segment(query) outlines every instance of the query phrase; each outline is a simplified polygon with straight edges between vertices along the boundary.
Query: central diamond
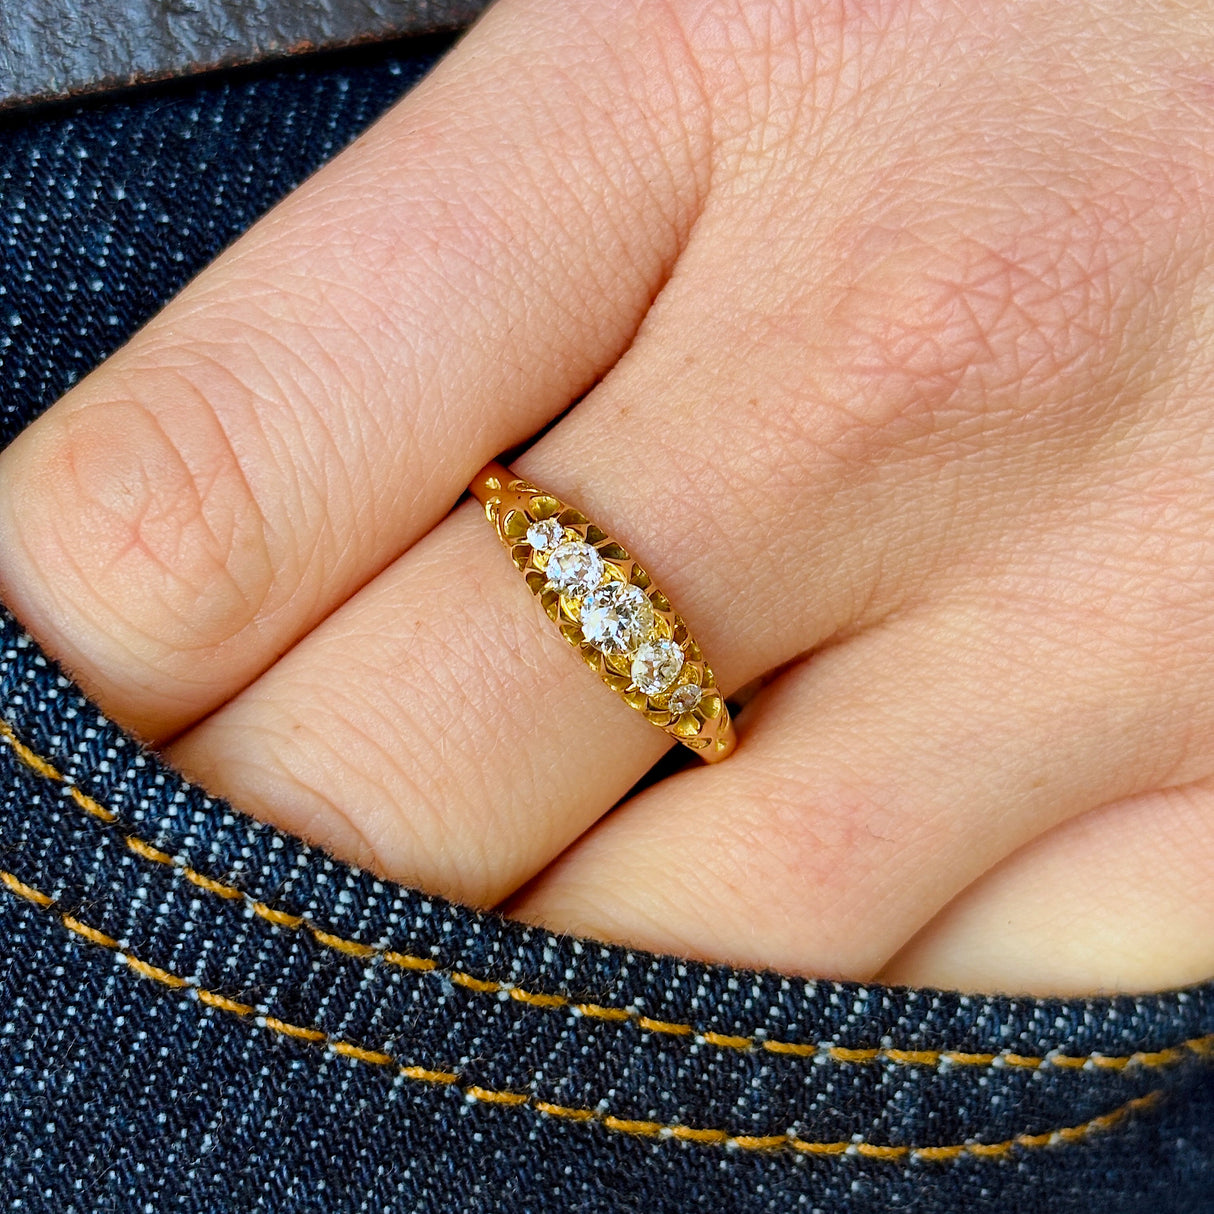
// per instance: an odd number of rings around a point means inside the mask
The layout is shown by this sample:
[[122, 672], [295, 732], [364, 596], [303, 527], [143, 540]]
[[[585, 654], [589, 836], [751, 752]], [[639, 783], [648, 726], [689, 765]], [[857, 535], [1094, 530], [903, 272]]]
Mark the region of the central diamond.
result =
[[568, 540], [558, 544], [549, 556], [546, 571], [548, 581], [559, 591], [574, 598], [582, 598], [601, 584], [604, 568], [602, 558], [596, 549], [581, 540]]
[[582, 603], [580, 617], [581, 628], [584, 639], [608, 654], [622, 655], [630, 653], [643, 643], [653, 631], [655, 619], [651, 602], [639, 587], [618, 582], [610, 582], [589, 594]]

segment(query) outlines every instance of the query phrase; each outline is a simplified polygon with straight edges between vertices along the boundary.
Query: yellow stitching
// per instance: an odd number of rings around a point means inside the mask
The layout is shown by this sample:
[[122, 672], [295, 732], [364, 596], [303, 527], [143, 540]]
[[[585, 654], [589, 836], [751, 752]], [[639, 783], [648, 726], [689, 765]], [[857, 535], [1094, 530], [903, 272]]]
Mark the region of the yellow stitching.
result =
[[294, 1025], [275, 1017], [267, 1016], [263, 1018], [266, 1027], [281, 1034], [313, 1042], [323, 1042], [327, 1040], [327, 1036], [322, 1030]]
[[[857, 1049], [724, 1034], [710, 1031], [698, 1032], [693, 1025], [656, 1020], [632, 1009], [573, 1002], [566, 996], [527, 991], [453, 970], [442, 971], [436, 960], [392, 950], [384, 950], [328, 932], [299, 916], [251, 899], [245, 892], [176, 862], [171, 855], [132, 835], [123, 836], [128, 849], [144, 859], [177, 868], [188, 881], [222, 898], [246, 900], [255, 914], [278, 927], [307, 930], [322, 946], [364, 959], [379, 955], [388, 963], [404, 969], [425, 972], [440, 970], [455, 983], [476, 992], [499, 993], [506, 989], [511, 999], [533, 1006], [554, 1009], [569, 1007], [584, 1016], [607, 1021], [634, 1022], [650, 1031], [674, 1035], [693, 1035], [714, 1047], [744, 1051], [760, 1048], [773, 1053], [804, 1057], [827, 1056], [846, 1064], [885, 1061], [900, 1065], [989, 1066], [995, 1064], [1036, 1070], [1047, 1066], [1078, 1069], [1088, 1065], [1106, 1069], [1122, 1069], [1132, 1066], [1156, 1069], [1176, 1063], [1189, 1054], [1214, 1054], [1214, 1033], [1190, 1039], [1165, 1049], [1119, 1056], [1096, 1053], [1083, 1056], [1050, 1053], [1039, 1057], [1009, 1052], [999, 1054], [952, 1051], [881, 1049]], [[21, 742], [7, 721], [0, 717], [0, 737], [24, 764], [41, 777], [66, 785], [74, 801], [91, 814], [106, 822], [116, 822], [117, 816], [75, 787], [53, 765]], [[5, 876], [5, 883], [20, 893], [11, 883], [18, 878]]]
[[532, 1101], [533, 1107], [538, 1111], [552, 1116], [563, 1117], [581, 1121], [593, 1120], [595, 1115], [593, 1110], [555, 1104], [537, 1099]]
[[876, 1048], [857, 1049], [834, 1046], [825, 1051], [834, 1059], [847, 1062], [867, 1062], [876, 1059], [881, 1052]]
[[[1074, 1056], [1058, 1055], [1051, 1059], [1053, 1065], [1065, 1068], [1079, 1069], [1087, 1065], [1088, 1059]], [[1032, 1058], [1018, 1055], [1006, 1056], [1004, 1060], [1005, 1064], [1028, 1067], [1036, 1064], [1036, 1060]], [[1128, 1063], [1125, 1058], [1105, 1059], [1103, 1065], [1113, 1067], [1123, 1067]]]
[[434, 1084], [454, 1084], [458, 1083], [458, 1077], [455, 1073], [428, 1069], [418, 1066], [404, 1066], [400, 1068], [400, 1073], [407, 1078]]
[[567, 997], [561, 995], [530, 992], [514, 987], [509, 987], [509, 994], [510, 998], [529, 1005], [547, 1008], [559, 1008], [567, 1005], [569, 1001]]
[[1049, 1131], [1044, 1133], [1028, 1135], [1028, 1134], [1022, 1136], [1023, 1145], [1030, 1147], [1040, 1147], [1048, 1145], [1052, 1135]]
[[761, 1136], [745, 1135], [743, 1136], [735, 1136], [732, 1140], [734, 1144], [742, 1149], [764, 1151], [776, 1149], [783, 1147], [789, 1142], [786, 1135]]
[[482, 1102], [512, 1105], [520, 1105], [530, 1103], [531, 1098], [528, 1094], [509, 1091], [487, 1089], [474, 1085], [469, 1085], [463, 1089], [466, 1095]]
[[438, 968], [437, 962], [429, 958], [424, 958], [391, 950], [384, 953], [384, 958], [387, 962], [402, 968], [425, 972], [434, 970]]
[[688, 1024], [675, 1023], [658, 1020], [645, 1015], [641, 1015], [636, 1018], [639, 1026], [650, 1031], [674, 1035], [687, 1035], [693, 1032], [692, 1026]]
[[189, 986], [187, 980], [161, 968], [133, 957], [126, 957], [126, 962], [131, 969], [143, 976], [171, 987], [177, 988]]
[[613, 1115], [608, 1114], [601, 1117], [602, 1124], [609, 1129], [632, 1135], [652, 1137], [660, 1134], [665, 1127], [661, 1122], [621, 1118]]
[[[222, 898], [229, 899], [243, 898], [244, 896], [239, 890], [208, 877], [189, 868], [183, 866], [181, 871], [183, 876], [189, 881], [197, 886]], [[171, 856], [167, 863], [173, 864]], [[128, 847], [131, 839], [128, 837]]]
[[377, 1051], [355, 1046], [349, 1043], [341, 1041], [330, 1042], [330, 1047], [333, 1051], [373, 1065], [391, 1065], [394, 1061], [391, 1056], [381, 1051]]
[[65, 927], [91, 942], [103, 947], [117, 950], [120, 946], [117, 941], [94, 928], [67, 914], [61, 914], [60, 918]]
[[0, 872], [0, 878], [7, 887], [20, 896], [43, 908], [49, 907], [53, 903], [54, 899], [21, 881], [9, 872]]
[[[968, 1152], [980, 1157], [991, 1157], [1006, 1154], [1011, 1148], [1011, 1142], [988, 1144], [973, 1143], [967, 1146]], [[943, 1150], [946, 1148], [937, 1148]]]
[[867, 1157], [890, 1160], [900, 1158], [910, 1153], [910, 1148], [906, 1146], [881, 1145], [863, 1142], [855, 1143], [856, 1152]]
[[[999, 1055], [992, 1053], [968, 1053], [957, 1051], [945, 1051], [938, 1054], [939, 1059], [954, 1065], [987, 1066], [992, 1064]], [[1018, 1057], [1015, 1055], [1008, 1055], [1008, 1057]]]
[[819, 1053], [819, 1046], [809, 1043], [803, 1043], [787, 1042], [769, 1039], [764, 1039], [761, 1044], [764, 1049], [774, 1053], [805, 1057], [813, 1057]]
[[[898, 1064], [911, 1065], [938, 1065], [940, 1058], [940, 1051], [915, 1051], [890, 1048], [884, 1051], [885, 1057]], [[991, 1060], [995, 1057], [991, 1055]]]
[[[259, 901], [253, 901], [252, 910], [260, 917], [278, 926], [294, 929], [304, 925], [304, 919], [300, 916], [270, 907]], [[246, 896], [236, 891], [238, 896]]]
[[674, 1138], [683, 1140], [715, 1144], [726, 1143], [730, 1137], [725, 1130], [709, 1128], [699, 1128], [676, 1124], [666, 1127]]
[[583, 1016], [607, 1020], [622, 1021], [635, 1019], [638, 1014], [627, 1009], [606, 1007], [600, 1005], [587, 1003], [578, 1003], [573, 1005], [574, 1009]]
[[452, 971], [448, 976], [452, 982], [472, 990], [483, 993], [493, 993], [500, 992], [503, 988], [501, 983], [476, 978], [459, 971]]
[[102, 806], [94, 799], [75, 786], [68, 786], [69, 797], [88, 813], [107, 823], [115, 822], [117, 816]]
[[332, 949], [362, 958], [374, 956], [377, 952], [372, 946], [339, 937], [312, 927], [312, 933], [319, 942]]
[[[465, 1096], [479, 1102], [519, 1107], [528, 1106], [538, 1113], [581, 1121], [597, 1121], [607, 1129], [634, 1136], [661, 1137], [761, 1151], [787, 1147], [803, 1153], [838, 1156], [851, 1153], [886, 1161], [914, 1158], [924, 1161], [942, 1161], [970, 1154], [984, 1158], [1005, 1154], [1016, 1146], [1031, 1148], [1078, 1141], [1095, 1131], [1109, 1129], [1134, 1111], [1152, 1108], [1164, 1098], [1162, 1088], [1129, 1100], [1118, 1108], [1078, 1124], [1043, 1133], [1021, 1134], [999, 1143], [968, 1142], [941, 1146], [914, 1147], [857, 1141], [813, 1142], [788, 1134], [764, 1136], [733, 1136], [723, 1129], [624, 1118], [593, 1108], [578, 1108], [550, 1103], [523, 1092], [460, 1084], [458, 1073], [398, 1064], [391, 1055], [334, 1039], [322, 1030], [296, 1025], [272, 1016], [262, 1016], [260, 1023], [273, 1032], [322, 1045], [350, 1059], [371, 1065], [394, 1066], [403, 1077], [440, 1085], [458, 1085]], [[56, 914], [65, 927], [100, 946], [113, 950], [133, 972], [173, 990], [193, 986], [187, 979], [125, 953], [113, 938], [65, 913]], [[0, 880], [17, 895], [44, 910], [52, 905], [53, 898], [1, 870]], [[197, 998], [208, 1005], [247, 1018], [252, 1008], [195, 986]]]
[[797, 1139], [791, 1142], [795, 1149], [806, 1153], [836, 1155], [844, 1154], [852, 1144], [847, 1142], [808, 1142]]
[[172, 865], [171, 855], [133, 836], [126, 836], [125, 841], [126, 845], [131, 851], [145, 859], [161, 864]]
[[732, 1036], [711, 1031], [707, 1031], [698, 1035], [703, 1042], [722, 1048], [741, 1050], [751, 1049], [752, 1039], [741, 1036]]
[[64, 784], [73, 800], [89, 813], [106, 822], [111, 822], [116, 819], [116, 815], [104, 808], [73, 785], [48, 761], [40, 756], [19, 739], [7, 721], [0, 718], [0, 736], [10, 747], [21, 761], [34, 772], [45, 779]]
[[20, 741], [6, 720], [0, 720], [0, 734], [22, 761], [37, 774], [54, 781], [59, 782], [63, 780], [62, 775], [50, 763]]
[[938, 1162], [956, 1159], [963, 1151], [968, 1149], [970, 1153], [987, 1157], [992, 1157], [1004, 1154], [1011, 1150], [1011, 1142], [992, 1144], [974, 1144], [931, 1147], [920, 1148], [916, 1154], [919, 1159], [928, 1162]]
[[[1104, 1057], [1097, 1055], [1089, 1060], [1094, 1067], [1120, 1070], [1125, 1068], [1128, 1064], [1126, 1059], [1119, 1057]], [[1153, 1065], [1153, 1060], [1160, 1055], [1162, 1051], [1143, 1052], [1140, 1060], [1146, 1065]]]
[[240, 1016], [246, 1016], [252, 1014], [255, 1010], [252, 1005], [241, 1003], [214, 992], [204, 989], [197, 989], [197, 996], [199, 1001], [216, 1008]]

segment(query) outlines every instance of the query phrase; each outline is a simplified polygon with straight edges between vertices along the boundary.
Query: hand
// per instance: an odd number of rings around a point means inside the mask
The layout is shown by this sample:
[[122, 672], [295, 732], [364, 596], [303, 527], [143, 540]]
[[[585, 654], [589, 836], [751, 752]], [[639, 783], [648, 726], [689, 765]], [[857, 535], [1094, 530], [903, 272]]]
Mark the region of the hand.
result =
[[[503, 0], [420, 88], [241, 240], [129, 344], [0, 455], [0, 594], [112, 715], [233, 804], [394, 878], [568, 930], [742, 964], [864, 979], [1028, 991], [1134, 990], [1198, 980], [1214, 970], [1214, 33], [1207, 6], [1123, 2], [950, 4]], [[474, 503], [453, 507], [478, 466], [521, 443], [515, 470], [583, 508], [638, 555], [684, 614], [727, 690], [776, 673], [739, 715], [740, 749], [721, 766], [681, 769], [610, 809], [660, 757], [668, 741], [599, 684], [543, 619]]]

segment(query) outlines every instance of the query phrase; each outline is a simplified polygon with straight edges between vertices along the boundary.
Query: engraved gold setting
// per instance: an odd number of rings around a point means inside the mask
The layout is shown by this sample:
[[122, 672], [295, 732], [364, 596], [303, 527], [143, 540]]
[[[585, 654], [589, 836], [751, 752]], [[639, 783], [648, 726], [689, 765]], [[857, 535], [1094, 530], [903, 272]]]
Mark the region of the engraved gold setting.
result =
[[[501, 464], [490, 463], [469, 486], [527, 584], [563, 637], [614, 692], [652, 723], [709, 762], [720, 761], [732, 751], [737, 740], [723, 694], [686, 624], [643, 567], [616, 541], [575, 508], [517, 476]], [[589, 639], [583, 630], [582, 609], [587, 609]]]

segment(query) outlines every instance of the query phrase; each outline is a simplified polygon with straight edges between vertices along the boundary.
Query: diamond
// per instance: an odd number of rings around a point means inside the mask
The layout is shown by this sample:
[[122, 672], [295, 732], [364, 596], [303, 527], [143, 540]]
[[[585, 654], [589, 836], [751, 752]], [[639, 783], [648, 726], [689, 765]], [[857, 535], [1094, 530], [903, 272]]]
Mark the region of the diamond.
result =
[[619, 655], [630, 653], [649, 637], [654, 627], [654, 611], [648, 598], [639, 587], [619, 582], [609, 582], [588, 595], [582, 603], [580, 620], [583, 638], [604, 652]]
[[531, 524], [526, 533], [526, 540], [532, 549], [542, 552], [549, 551], [557, 547], [564, 537], [564, 528], [556, 518], [548, 518]]
[[692, 682], [680, 686], [673, 691], [669, 698], [669, 707], [672, 712], [681, 714], [693, 711], [700, 703], [702, 696], [701, 688]]
[[631, 664], [631, 675], [634, 685], [647, 695], [659, 694], [669, 688], [681, 671], [684, 660], [683, 652], [672, 640], [661, 638], [642, 644], [636, 651]]
[[602, 581], [604, 568], [603, 561], [598, 551], [584, 541], [568, 540], [558, 544], [549, 557], [546, 571], [548, 580], [560, 593], [576, 598], [582, 598], [598, 587]]

